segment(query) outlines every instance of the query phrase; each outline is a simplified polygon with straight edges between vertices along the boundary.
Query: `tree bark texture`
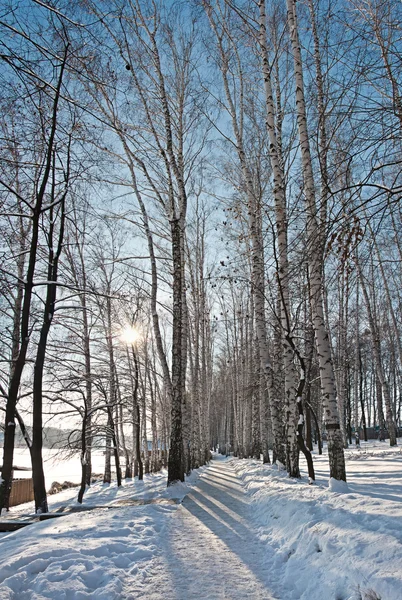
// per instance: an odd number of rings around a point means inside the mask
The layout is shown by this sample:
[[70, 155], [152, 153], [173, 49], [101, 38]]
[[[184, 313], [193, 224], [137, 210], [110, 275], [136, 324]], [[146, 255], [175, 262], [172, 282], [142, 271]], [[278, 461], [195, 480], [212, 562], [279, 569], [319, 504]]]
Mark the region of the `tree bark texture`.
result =
[[319, 361], [323, 407], [328, 439], [328, 450], [330, 470], [330, 477], [339, 480], [346, 480], [345, 462], [337, 401], [332, 358], [331, 356], [329, 338], [325, 323], [323, 305], [322, 274], [323, 264], [321, 243], [322, 232], [318, 226], [314, 184], [314, 179], [308, 132], [304, 88], [302, 59], [298, 36], [296, 6], [295, 0], [287, 0], [288, 18], [288, 26], [292, 47], [294, 67], [297, 120], [302, 163], [304, 195], [306, 204], [308, 265], [310, 288], [310, 298], [317, 351]]

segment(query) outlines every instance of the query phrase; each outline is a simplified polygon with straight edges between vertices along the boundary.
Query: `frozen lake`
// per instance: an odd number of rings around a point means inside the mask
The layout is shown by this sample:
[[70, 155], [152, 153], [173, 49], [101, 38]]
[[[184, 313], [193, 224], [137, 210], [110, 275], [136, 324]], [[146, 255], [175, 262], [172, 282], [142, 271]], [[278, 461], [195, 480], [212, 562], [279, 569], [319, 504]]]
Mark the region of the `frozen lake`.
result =
[[[71, 456], [59, 450], [43, 449], [44, 466], [46, 489], [48, 490], [53, 482], [63, 483], [64, 481], [68, 481], [79, 484], [81, 477], [81, 469], [79, 452]], [[27, 448], [16, 448], [14, 452], [14, 465], [20, 467], [27, 467], [31, 468], [31, 461], [29, 452]], [[92, 470], [94, 474], [103, 473], [104, 467], [104, 457], [103, 453], [98, 451], [93, 453], [92, 458]], [[15, 478], [27, 478], [31, 477], [31, 471], [15, 471]]]

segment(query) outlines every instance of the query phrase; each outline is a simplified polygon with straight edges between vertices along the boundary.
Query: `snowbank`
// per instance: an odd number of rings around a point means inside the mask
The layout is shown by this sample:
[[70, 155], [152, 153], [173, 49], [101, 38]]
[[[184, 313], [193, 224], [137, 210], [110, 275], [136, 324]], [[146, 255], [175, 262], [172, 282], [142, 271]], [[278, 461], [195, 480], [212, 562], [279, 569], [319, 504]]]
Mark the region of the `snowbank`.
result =
[[[159, 553], [160, 543], [170, 519], [191, 487], [195, 485], [206, 467], [193, 472], [186, 482], [166, 487], [167, 471], [145, 476], [143, 481], [129, 480], [119, 489], [114, 482], [110, 485], [99, 483], [92, 485], [84, 497], [84, 507], [92, 509], [36, 523], [18, 531], [0, 536], [0, 600], [82, 600], [90, 598], [94, 600], [123, 600], [141, 597], [152, 562]], [[77, 489], [70, 489], [49, 497], [50, 510], [54, 512], [63, 507], [69, 509], [79, 506], [76, 501]], [[8, 518], [13, 519], [32, 513], [34, 508], [33, 503], [11, 508]], [[152, 500], [159, 500], [157, 504], [145, 504]], [[144, 504], [130, 505], [143, 500]], [[168, 504], [172, 498], [176, 503]]]
[[301, 480], [290, 479], [277, 468], [254, 461], [235, 461], [234, 465], [252, 502], [252, 518], [260, 540], [267, 545], [267, 553], [274, 569], [283, 572], [283, 599], [316, 600], [397, 600], [402, 598], [402, 455], [399, 449], [383, 452], [384, 446], [366, 452], [346, 452], [349, 485], [329, 482], [326, 476], [327, 457], [314, 457], [318, 477], [317, 484], [310, 486], [306, 478]]
[[[251, 586], [245, 574], [249, 573], [275, 595], [254, 597], [288, 600], [400, 600], [402, 596], [402, 454], [400, 448], [390, 449], [384, 444], [363, 445], [363, 449], [347, 451], [348, 486], [329, 481], [327, 456], [314, 456], [317, 484], [308, 485], [307, 470], [303, 465], [303, 479], [289, 479], [285, 472], [253, 460], [222, 459], [194, 472], [186, 482], [166, 488], [166, 471], [145, 477], [143, 482], [128, 481], [120, 488], [99, 483], [91, 487], [84, 499], [84, 506], [93, 509], [37, 523], [19, 531], [0, 536], [0, 600], [140, 600], [179, 600], [255, 598], [234, 593], [235, 583], [232, 579], [226, 584], [224, 595], [210, 596], [209, 591], [232, 555], [238, 567], [227, 570], [236, 573], [242, 586]], [[48, 498], [51, 510], [77, 508], [76, 490], [67, 490]], [[10, 519], [33, 513], [33, 504], [12, 508]], [[182, 590], [198, 589], [196, 596]], [[182, 507], [179, 502], [192, 490]], [[242, 517], [235, 513], [237, 507], [242, 507]], [[207, 578], [209, 585], [198, 585]], [[190, 572], [192, 586], [187, 584]], [[218, 490], [226, 490], [226, 497]], [[219, 552], [211, 550], [219, 546]]]

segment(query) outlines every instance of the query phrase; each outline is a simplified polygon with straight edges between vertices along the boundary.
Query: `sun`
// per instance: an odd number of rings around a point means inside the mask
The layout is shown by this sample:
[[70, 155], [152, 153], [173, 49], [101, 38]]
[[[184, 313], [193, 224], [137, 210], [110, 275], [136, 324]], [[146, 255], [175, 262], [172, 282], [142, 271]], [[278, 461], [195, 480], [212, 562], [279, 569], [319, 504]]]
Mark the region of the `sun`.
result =
[[119, 337], [125, 344], [129, 345], [133, 345], [137, 343], [138, 343], [141, 338], [141, 334], [138, 328], [129, 324], [122, 329]]

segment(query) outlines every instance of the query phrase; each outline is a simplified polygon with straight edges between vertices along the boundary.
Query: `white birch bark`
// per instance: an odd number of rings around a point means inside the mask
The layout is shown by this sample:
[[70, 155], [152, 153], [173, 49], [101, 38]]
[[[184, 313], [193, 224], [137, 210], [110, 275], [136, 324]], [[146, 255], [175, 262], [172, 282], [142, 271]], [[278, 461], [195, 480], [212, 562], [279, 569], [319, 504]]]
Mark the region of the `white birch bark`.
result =
[[[151, 369], [148, 369], [147, 374], [149, 384], [150, 396], [150, 402], [151, 414], [150, 419], [152, 435], [151, 467], [151, 472], [155, 472], [159, 470], [158, 442], [157, 415], [157, 387], [155, 382], [156, 376], [156, 368], [154, 359], [150, 359], [151, 363]], [[153, 374], [152, 378], [151, 372]]]
[[[237, 60], [239, 85], [240, 89], [238, 101], [239, 105], [239, 116], [236, 110], [235, 100], [229, 86], [229, 62], [228, 54], [223, 45], [223, 36], [219, 32], [210, 8], [206, 5], [206, 11], [217, 40], [217, 46], [220, 57], [222, 78], [227, 105], [227, 110], [231, 119], [238, 157], [244, 183], [248, 206], [249, 222], [248, 226], [251, 243], [251, 269], [252, 293], [254, 302], [255, 328], [259, 347], [260, 369], [264, 374], [269, 392], [269, 400], [273, 399], [272, 374], [272, 362], [270, 358], [267, 337], [267, 330], [265, 304], [265, 287], [264, 254], [261, 231], [261, 197], [255, 187], [250, 169], [248, 165], [243, 136], [243, 86], [242, 67], [235, 46], [232, 49]], [[281, 441], [275, 439], [280, 430], [279, 424], [275, 422], [273, 428], [274, 434], [274, 443], [280, 446]], [[269, 455], [267, 451], [267, 445], [263, 445], [263, 462], [269, 462]], [[260, 411], [265, 421], [267, 411], [263, 405]], [[276, 411], [271, 409], [271, 418], [275, 421], [276, 417]], [[267, 428], [268, 423], [264, 422], [263, 427]], [[264, 395], [260, 400], [264, 403]]]
[[357, 281], [356, 286], [356, 296], [355, 339], [355, 350], [354, 373], [354, 402], [353, 419], [354, 423], [355, 431], [358, 432], [360, 423], [359, 418], [359, 388], [360, 366], [360, 329], [359, 306], [359, 281]]
[[189, 365], [190, 381], [191, 403], [191, 464], [192, 468], [197, 468], [201, 466], [200, 447], [200, 404], [201, 400], [200, 393], [200, 305], [199, 307], [200, 294], [197, 276], [198, 270], [198, 237], [197, 237], [194, 260], [187, 240], [187, 263], [189, 275], [190, 291], [190, 296], [192, 307], [192, 318], [190, 319], [188, 331], [189, 337]]
[[330, 195], [328, 170], [328, 149], [326, 124], [325, 103], [324, 80], [321, 63], [321, 57], [320, 42], [317, 28], [317, 24], [314, 4], [314, 0], [308, 0], [314, 45], [314, 62], [316, 75], [317, 97], [318, 127], [319, 136], [318, 145], [318, 156], [320, 164], [321, 194], [318, 214], [320, 221], [321, 251], [324, 251], [325, 237], [325, 231], [327, 220], [327, 211], [329, 195]]
[[266, 16], [265, 0], [258, 0], [260, 20], [259, 39], [265, 97], [265, 118], [269, 141], [269, 148], [270, 158], [273, 175], [273, 193], [275, 205], [277, 244], [277, 275], [281, 308], [279, 317], [282, 330], [283, 361], [285, 378], [285, 393], [287, 440], [287, 465], [290, 476], [299, 476], [297, 440], [296, 431], [298, 416], [297, 407], [295, 403], [296, 393], [296, 377], [293, 352], [285, 336], [291, 335], [288, 251], [288, 226], [285, 181], [283, 169], [283, 158], [277, 136], [278, 125], [275, 116], [276, 110], [273, 95], [271, 79], [271, 68], [268, 58]]
[[320, 241], [322, 233], [318, 225], [313, 171], [307, 125], [307, 121], [304, 91], [303, 70], [297, 25], [296, 4], [295, 0], [287, 0], [288, 16], [288, 25], [292, 47], [294, 66], [297, 119], [303, 175], [304, 192], [306, 207], [308, 264], [310, 284], [310, 298], [320, 372], [323, 407], [328, 439], [328, 449], [330, 469], [330, 477], [339, 480], [346, 480], [343, 446], [336, 396], [334, 373], [328, 334], [325, 324], [323, 306], [322, 279], [323, 262]]
[[338, 407], [340, 418], [340, 424], [342, 436], [344, 443], [346, 449], [348, 446], [347, 432], [345, 426], [346, 394], [347, 396], [346, 381], [346, 360], [347, 338], [348, 297], [349, 292], [348, 285], [348, 277], [343, 267], [340, 277], [338, 294], [339, 300], [339, 314], [338, 337], [338, 348], [337, 393]]

